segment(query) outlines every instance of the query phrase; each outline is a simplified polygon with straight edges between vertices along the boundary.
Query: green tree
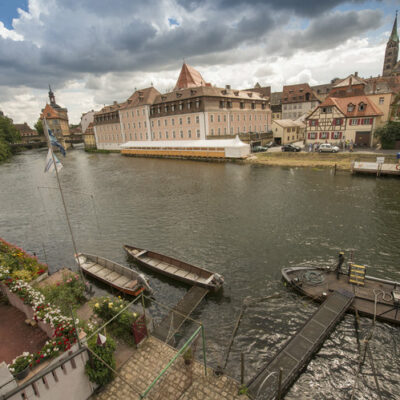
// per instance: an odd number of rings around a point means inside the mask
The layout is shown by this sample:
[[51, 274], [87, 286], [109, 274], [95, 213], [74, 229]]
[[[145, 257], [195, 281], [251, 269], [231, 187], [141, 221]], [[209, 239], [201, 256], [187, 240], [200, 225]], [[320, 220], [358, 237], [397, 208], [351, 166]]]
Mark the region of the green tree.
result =
[[400, 123], [396, 122], [387, 122], [384, 126], [375, 130], [374, 135], [376, 137], [380, 140], [383, 149], [394, 149], [396, 141], [400, 140]]
[[12, 151], [10, 145], [10, 144], [18, 142], [20, 139], [20, 134], [18, 130], [14, 126], [11, 119], [5, 116], [0, 116], [0, 162], [8, 158], [12, 155]]
[[44, 135], [43, 124], [41, 119], [37, 119], [39, 120], [35, 123], [34, 127], [39, 135]]

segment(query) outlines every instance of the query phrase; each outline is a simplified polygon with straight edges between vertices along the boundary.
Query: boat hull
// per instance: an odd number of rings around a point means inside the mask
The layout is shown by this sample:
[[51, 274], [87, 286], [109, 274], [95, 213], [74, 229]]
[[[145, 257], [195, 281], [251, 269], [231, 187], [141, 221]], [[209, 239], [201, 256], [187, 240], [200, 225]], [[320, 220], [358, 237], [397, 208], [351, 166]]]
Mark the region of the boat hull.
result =
[[112, 287], [123, 293], [133, 296], [137, 296], [144, 291], [151, 293], [152, 290], [144, 276], [131, 269], [114, 262], [98, 256], [83, 253], [79, 253], [75, 258], [83, 273]]
[[297, 292], [302, 295], [311, 298], [315, 301], [321, 303], [332, 293], [336, 290], [343, 289], [353, 292], [356, 297], [348, 311], [372, 318], [376, 315], [376, 319], [385, 322], [393, 324], [400, 325], [400, 307], [393, 299], [393, 291], [400, 287], [400, 283], [393, 281], [367, 276], [365, 278], [365, 286], [359, 286], [349, 283], [349, 278], [347, 274], [340, 273], [338, 280], [336, 272], [331, 269], [323, 268], [292, 267], [282, 269], [282, 277], [285, 282]]
[[[124, 248], [128, 255], [132, 257], [135, 262], [142, 267], [147, 268], [170, 278], [183, 282], [189, 285], [202, 287], [212, 291], [218, 291], [222, 286], [223, 282], [223, 278], [219, 276], [219, 275], [205, 269], [194, 266], [168, 256], [131, 246], [125, 245]], [[140, 253], [144, 253], [145, 254], [150, 256], [145, 259], [156, 260], [161, 264], [164, 264], [164, 269], [142, 259]], [[165, 268], [165, 265], [169, 265], [175, 268]], [[188, 277], [196, 275], [197, 279]], [[175, 269], [180, 272], [171, 272]]]

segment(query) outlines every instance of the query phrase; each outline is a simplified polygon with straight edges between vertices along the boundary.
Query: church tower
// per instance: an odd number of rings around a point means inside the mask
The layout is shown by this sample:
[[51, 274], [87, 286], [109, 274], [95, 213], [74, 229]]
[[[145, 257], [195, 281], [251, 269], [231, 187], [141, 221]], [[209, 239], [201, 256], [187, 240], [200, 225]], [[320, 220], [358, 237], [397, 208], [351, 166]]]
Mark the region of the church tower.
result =
[[399, 49], [399, 39], [397, 31], [397, 10], [396, 13], [396, 17], [393, 25], [392, 32], [386, 47], [382, 76], [390, 76], [397, 62], [398, 55]]

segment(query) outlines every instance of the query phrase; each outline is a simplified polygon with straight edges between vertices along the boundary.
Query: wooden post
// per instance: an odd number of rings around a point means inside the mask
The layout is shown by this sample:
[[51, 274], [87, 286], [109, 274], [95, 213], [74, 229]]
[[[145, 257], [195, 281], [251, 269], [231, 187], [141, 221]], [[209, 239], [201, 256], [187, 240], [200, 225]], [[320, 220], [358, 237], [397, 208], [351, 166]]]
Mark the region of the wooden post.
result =
[[282, 387], [281, 389], [282, 383], [282, 378], [283, 370], [281, 367], [279, 371], [278, 383], [278, 387], [277, 400], [281, 400], [282, 398]]
[[241, 380], [240, 382], [242, 386], [244, 383], [244, 354], [245, 353], [241, 352]]
[[336, 175], [337, 168], [337, 164], [335, 163], [334, 171], [334, 175]]

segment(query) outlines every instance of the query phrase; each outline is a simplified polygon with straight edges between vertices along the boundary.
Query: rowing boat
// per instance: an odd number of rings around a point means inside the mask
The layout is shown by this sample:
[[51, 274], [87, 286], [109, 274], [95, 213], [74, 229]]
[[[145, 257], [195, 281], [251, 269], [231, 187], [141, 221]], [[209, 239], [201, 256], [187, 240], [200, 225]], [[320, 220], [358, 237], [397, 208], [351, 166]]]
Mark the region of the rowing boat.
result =
[[299, 293], [310, 298], [318, 302], [323, 302], [330, 294], [339, 289], [343, 289], [355, 293], [355, 298], [349, 310], [351, 312], [357, 312], [361, 315], [378, 319], [384, 322], [395, 324], [400, 324], [400, 283], [393, 281], [374, 277], [366, 275], [358, 281], [352, 281], [352, 275], [347, 272], [341, 272], [337, 275], [336, 271], [331, 268], [317, 267], [291, 267], [282, 269], [282, 274], [283, 280]]
[[224, 280], [222, 276], [216, 273], [207, 270], [184, 262], [162, 254], [132, 246], [125, 245], [124, 248], [127, 253], [141, 266], [151, 269], [151, 270], [191, 285], [200, 286], [216, 292], [222, 287]]
[[75, 258], [82, 271], [87, 274], [120, 291], [129, 295], [136, 296], [145, 291], [151, 293], [152, 291], [147, 279], [141, 274], [132, 269], [126, 267], [114, 262], [99, 256], [82, 253], [79, 253]]

